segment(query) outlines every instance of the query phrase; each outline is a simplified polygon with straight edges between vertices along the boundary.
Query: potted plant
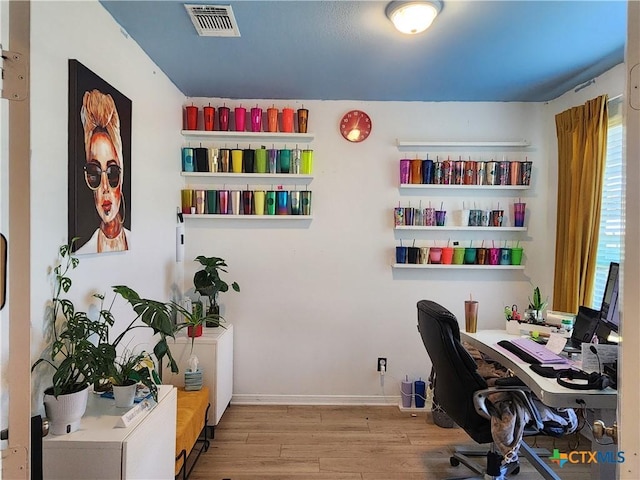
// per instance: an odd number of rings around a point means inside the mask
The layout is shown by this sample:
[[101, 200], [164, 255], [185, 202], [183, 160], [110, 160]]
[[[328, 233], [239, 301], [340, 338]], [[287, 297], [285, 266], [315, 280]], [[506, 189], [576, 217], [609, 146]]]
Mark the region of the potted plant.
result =
[[[200, 255], [195, 260], [205, 267], [195, 273], [193, 281], [195, 289], [199, 294], [208, 297], [209, 301], [208, 315], [219, 315], [218, 293], [229, 291], [229, 284], [220, 277], [220, 272], [227, 273], [227, 264], [222, 258], [216, 257], [207, 257]], [[206, 324], [207, 327], [215, 327], [219, 326], [219, 322], [209, 320]], [[234, 291], [239, 292], [240, 288], [237, 282], [232, 282], [231, 287]]]
[[[114, 324], [114, 318], [111, 312], [112, 303], [105, 308], [103, 294], [93, 294], [100, 302], [99, 311], [95, 320], [89, 317], [86, 312], [78, 311], [70, 300], [64, 297], [69, 291], [73, 283], [69, 273], [79, 265], [79, 259], [71, 254], [75, 238], [60, 247], [57, 265], [52, 269], [53, 279], [53, 294], [47, 313], [48, 327], [51, 331], [51, 340], [42, 357], [32, 364], [32, 372], [40, 365], [50, 365], [54, 370], [51, 387], [45, 390], [44, 406], [51, 425], [52, 434], [69, 433], [78, 429], [85, 411], [89, 384], [97, 385], [111, 377], [116, 367], [116, 352], [118, 346], [128, 333], [137, 328], [151, 328], [159, 338], [152, 351], [160, 363], [167, 356], [171, 372], [178, 373], [178, 366], [171, 354], [166, 337], [173, 337], [176, 331], [174, 320], [175, 310], [172, 304], [142, 298], [133, 290], [125, 286], [115, 286], [112, 290], [130, 304], [137, 315], [114, 340], [110, 340], [110, 329]], [[69, 400], [75, 401], [77, 396], [80, 404], [73, 413], [60, 419], [60, 414], [68, 412], [69, 408], [66, 404]], [[157, 400], [157, 388], [151, 388], [151, 382], [145, 376], [143, 382], [149, 387]], [[150, 380], [158, 376], [151, 369], [148, 373]]]
[[193, 349], [195, 338], [202, 335], [202, 326], [207, 322], [226, 328], [222, 323], [225, 319], [217, 313], [204, 313], [203, 305], [199, 302], [194, 302], [194, 307], [190, 310], [174, 302], [170, 303], [177, 313], [181, 314], [184, 320], [176, 325], [176, 331], [177, 331], [187, 328], [187, 334], [191, 339], [191, 349]]
[[[165, 303], [156, 300], [143, 298], [135, 291], [129, 287], [123, 285], [113, 286], [113, 291], [129, 303], [136, 315], [127, 326], [110, 344], [115, 349], [130, 332], [138, 328], [151, 328], [158, 339], [153, 349], [153, 354], [160, 364], [166, 356], [168, 361], [167, 365], [173, 373], [178, 373], [178, 367], [168, 346], [167, 337], [173, 338], [177, 330], [174, 320], [175, 316], [175, 310], [172, 302]], [[157, 391], [153, 397], [156, 398]]]
[[138, 383], [142, 383], [155, 398], [157, 395], [157, 386], [161, 381], [155, 369], [155, 365], [153, 360], [147, 352], [143, 351], [139, 353], [135, 353], [127, 350], [118, 358], [113, 363], [110, 367], [110, 373], [109, 380], [113, 388], [113, 393], [117, 407], [129, 407], [133, 405], [136, 393]]
[[113, 323], [113, 318], [109, 311], [100, 310], [97, 320], [90, 319], [85, 312], [76, 310], [73, 302], [62, 296], [68, 293], [73, 283], [69, 275], [79, 265], [79, 259], [71, 255], [74, 238], [69, 244], [63, 245], [59, 248], [57, 265], [52, 269], [53, 279], [53, 292], [51, 302], [47, 309], [47, 318], [52, 336], [51, 343], [45, 351], [44, 355], [31, 366], [32, 373], [39, 365], [50, 365], [54, 370], [51, 387], [45, 390], [44, 404], [47, 416], [51, 423], [51, 432], [56, 435], [73, 432], [79, 428], [81, 418], [85, 413], [88, 394], [88, 386], [102, 377], [102, 358], [115, 356], [115, 351], [105, 344], [108, 336], [108, 329]]
[[529, 306], [527, 312], [525, 312], [526, 318], [529, 323], [543, 323], [543, 311], [546, 307], [548, 302], [548, 297], [543, 302], [539, 287], [535, 287], [533, 291], [533, 298], [529, 297]]

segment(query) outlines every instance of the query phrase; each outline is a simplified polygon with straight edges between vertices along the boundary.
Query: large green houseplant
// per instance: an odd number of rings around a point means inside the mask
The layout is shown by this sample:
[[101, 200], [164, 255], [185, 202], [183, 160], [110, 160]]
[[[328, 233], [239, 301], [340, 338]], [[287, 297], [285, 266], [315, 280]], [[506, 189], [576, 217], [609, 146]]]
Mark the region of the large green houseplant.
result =
[[[53, 385], [46, 391], [56, 397], [77, 392], [84, 389], [90, 384], [100, 379], [103, 373], [100, 359], [106, 356], [116, 357], [111, 348], [106, 345], [109, 327], [115, 322], [109, 311], [101, 309], [96, 320], [90, 319], [86, 312], [77, 310], [72, 301], [62, 296], [68, 293], [73, 283], [69, 275], [79, 265], [79, 260], [70, 254], [74, 240], [68, 244], [59, 247], [59, 261], [53, 269], [53, 295], [47, 310], [47, 318], [51, 332], [51, 342], [44, 355], [32, 365], [32, 372], [38, 365], [48, 364], [55, 370], [52, 379]], [[97, 342], [91, 340], [97, 338]]]
[[[224, 259], [217, 257], [207, 257], [200, 255], [194, 260], [199, 262], [204, 268], [196, 272], [193, 279], [195, 290], [201, 295], [208, 297], [209, 302], [208, 315], [219, 315], [218, 295], [228, 291], [230, 285], [220, 277], [220, 272], [227, 273], [227, 265]], [[239, 292], [240, 288], [237, 282], [231, 282], [231, 287], [234, 291]], [[207, 321], [207, 326], [214, 327], [219, 325], [219, 322], [211, 321]]]
[[76, 309], [72, 301], [64, 297], [72, 287], [71, 273], [79, 264], [78, 258], [71, 255], [74, 239], [68, 244], [59, 247], [57, 263], [52, 270], [52, 297], [47, 309], [46, 321], [50, 337], [50, 342], [42, 357], [32, 364], [32, 372], [40, 365], [48, 365], [53, 368], [52, 385], [45, 390], [44, 403], [45, 409], [51, 423], [51, 433], [56, 434], [71, 433], [79, 428], [81, 418], [84, 414], [88, 397], [88, 386], [103, 377], [104, 358], [115, 358], [115, 351], [106, 343], [110, 326], [115, 322], [109, 310], [100, 309], [97, 319], [90, 318], [87, 313]]
[[[72, 254], [75, 238], [68, 243], [59, 247], [57, 263], [52, 270], [53, 278], [53, 293], [45, 321], [50, 332], [50, 342], [39, 359], [32, 364], [32, 373], [39, 365], [48, 365], [53, 368], [52, 386], [45, 390], [45, 409], [52, 423], [53, 434], [68, 433], [77, 429], [85, 410], [88, 386], [92, 384], [96, 385], [111, 377], [117, 367], [117, 348], [130, 331], [139, 328], [151, 328], [159, 338], [152, 351], [159, 363], [166, 357], [172, 372], [177, 373], [178, 367], [171, 354], [166, 337], [173, 337], [176, 331], [174, 320], [175, 310], [171, 302], [167, 303], [142, 298], [133, 290], [125, 286], [115, 286], [112, 290], [130, 304], [136, 314], [123, 331], [111, 340], [110, 332], [115, 322], [111, 309], [113, 301], [105, 308], [103, 294], [93, 294], [100, 301], [97, 318], [91, 318], [86, 312], [76, 309], [73, 302], [66, 297], [73, 284], [71, 273], [79, 264], [79, 259]], [[57, 422], [55, 418], [58, 410], [58, 400], [79, 392], [85, 403], [71, 419], [63, 419]], [[152, 373], [140, 379], [158, 398], [154, 380], [158, 381], [158, 376]]]

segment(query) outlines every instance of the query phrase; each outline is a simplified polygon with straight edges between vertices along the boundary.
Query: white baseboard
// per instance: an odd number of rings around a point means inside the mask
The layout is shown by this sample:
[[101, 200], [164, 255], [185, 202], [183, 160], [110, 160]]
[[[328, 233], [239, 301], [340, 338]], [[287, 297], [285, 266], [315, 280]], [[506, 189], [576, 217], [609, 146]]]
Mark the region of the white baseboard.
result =
[[366, 406], [383, 405], [398, 406], [400, 402], [400, 396], [382, 396], [378, 395], [366, 396], [334, 395], [281, 395], [259, 394], [233, 394], [231, 404], [244, 405], [256, 405], [260, 404], [281, 405], [368, 405]]

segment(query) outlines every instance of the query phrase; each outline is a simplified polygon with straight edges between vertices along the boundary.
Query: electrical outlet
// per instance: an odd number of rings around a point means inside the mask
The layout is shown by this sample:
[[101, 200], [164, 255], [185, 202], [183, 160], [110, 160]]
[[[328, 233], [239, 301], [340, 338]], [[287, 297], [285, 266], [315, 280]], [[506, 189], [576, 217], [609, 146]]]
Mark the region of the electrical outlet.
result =
[[378, 357], [377, 364], [377, 370], [378, 372], [382, 371], [382, 370], [383, 365], [386, 372], [388, 370], [388, 366], [386, 357]]

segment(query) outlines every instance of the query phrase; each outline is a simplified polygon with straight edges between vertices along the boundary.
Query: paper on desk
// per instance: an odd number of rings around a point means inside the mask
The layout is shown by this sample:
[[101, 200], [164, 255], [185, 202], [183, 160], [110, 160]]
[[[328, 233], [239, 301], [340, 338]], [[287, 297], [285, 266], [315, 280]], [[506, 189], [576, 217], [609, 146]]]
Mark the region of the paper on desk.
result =
[[[608, 345], [584, 343], [582, 345], [582, 370], [589, 372], [601, 372], [604, 364], [607, 363], [611, 363], [617, 360], [618, 356], [618, 345]], [[597, 355], [589, 349], [593, 346], [597, 350]]]
[[554, 333], [550, 333], [548, 341], [546, 345], [546, 348], [556, 354], [560, 354], [564, 348], [567, 342], [567, 338], [561, 335], [563, 334]]

